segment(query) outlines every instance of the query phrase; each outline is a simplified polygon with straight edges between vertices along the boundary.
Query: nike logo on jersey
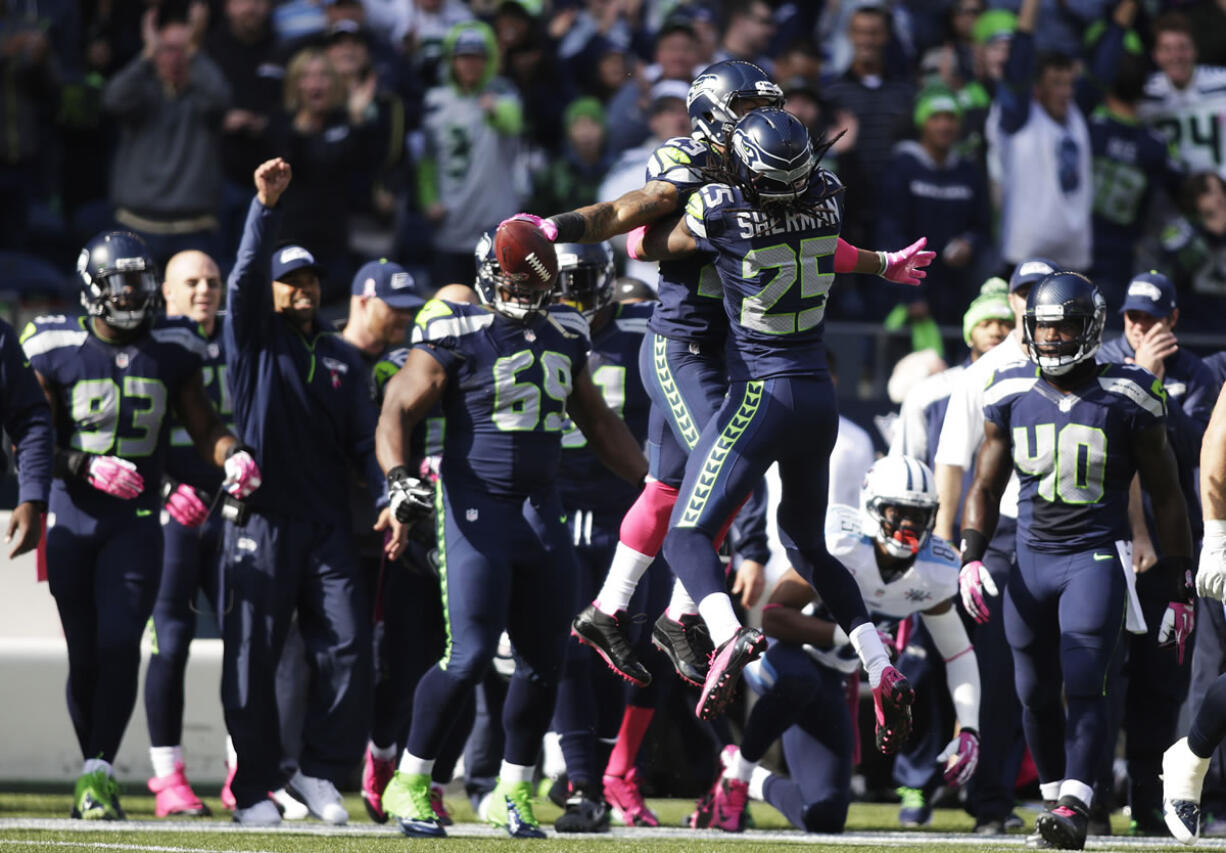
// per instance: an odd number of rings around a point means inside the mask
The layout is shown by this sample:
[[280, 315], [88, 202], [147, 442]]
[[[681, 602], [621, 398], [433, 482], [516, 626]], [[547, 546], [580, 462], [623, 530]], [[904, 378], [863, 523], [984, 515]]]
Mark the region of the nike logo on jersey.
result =
[[1094, 553], [1092, 558], [1096, 561], [1103, 561], [1115, 559], [1115, 555], [1111, 554], [1104, 554]]
[[139, 509], [135, 511], [136, 517], [141, 518], [150, 516], [152, 514], [152, 510], [146, 509]]

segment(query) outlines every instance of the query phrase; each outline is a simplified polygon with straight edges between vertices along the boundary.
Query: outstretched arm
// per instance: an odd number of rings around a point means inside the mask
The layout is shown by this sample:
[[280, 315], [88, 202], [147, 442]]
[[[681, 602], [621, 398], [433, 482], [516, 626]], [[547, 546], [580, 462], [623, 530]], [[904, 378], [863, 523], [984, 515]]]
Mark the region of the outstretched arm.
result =
[[539, 226], [550, 240], [560, 243], [574, 242], [595, 243], [649, 224], [677, 210], [680, 204], [680, 197], [676, 186], [666, 181], [650, 180], [641, 188], [633, 190], [610, 202], [600, 202], [544, 219], [530, 214], [518, 214], [516, 216], [529, 218]]

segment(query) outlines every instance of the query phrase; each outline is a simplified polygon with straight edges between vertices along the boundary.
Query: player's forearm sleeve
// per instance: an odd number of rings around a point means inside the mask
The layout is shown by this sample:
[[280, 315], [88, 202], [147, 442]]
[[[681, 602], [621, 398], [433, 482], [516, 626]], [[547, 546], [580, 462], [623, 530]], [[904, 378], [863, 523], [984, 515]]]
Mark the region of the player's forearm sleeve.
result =
[[979, 711], [981, 690], [979, 673], [976, 655], [956, 610], [951, 608], [945, 612], [937, 615], [923, 614], [922, 618], [938, 652], [945, 661], [948, 688], [960, 726], [979, 729]]

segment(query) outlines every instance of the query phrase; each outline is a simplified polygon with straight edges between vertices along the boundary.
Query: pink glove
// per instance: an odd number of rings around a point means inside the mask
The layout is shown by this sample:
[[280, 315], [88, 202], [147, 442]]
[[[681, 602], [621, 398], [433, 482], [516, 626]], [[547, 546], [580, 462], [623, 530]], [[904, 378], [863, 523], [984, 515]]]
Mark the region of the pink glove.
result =
[[1163, 616], [1158, 635], [1158, 642], [1160, 646], [1175, 644], [1177, 652], [1177, 665], [1182, 665], [1184, 661], [1186, 644], [1194, 629], [1195, 623], [1195, 603], [1173, 601], [1168, 603], [1168, 607]]
[[626, 240], [626, 247], [628, 256], [632, 259], [637, 260], [642, 260], [641, 255], [641, 250], [645, 237], [647, 226], [643, 225], [631, 230], [627, 235]]
[[883, 270], [880, 275], [891, 282], [916, 286], [927, 276], [922, 268], [927, 266], [936, 258], [936, 253], [931, 251], [923, 251], [926, 241], [926, 237], [922, 237], [901, 251], [878, 253], [882, 256]]
[[951, 785], [965, 785], [971, 778], [976, 768], [979, 755], [979, 738], [976, 730], [963, 728], [938, 757], [938, 762], [945, 762], [954, 759], [947, 767], [944, 774], [945, 783]]
[[169, 496], [166, 501], [165, 507], [170, 516], [181, 525], [191, 528], [200, 526], [207, 520], [209, 513], [209, 506], [203, 502], [194, 488], [186, 483], [181, 483]]
[[95, 488], [110, 495], [123, 499], [131, 499], [137, 497], [144, 489], [143, 477], [138, 473], [136, 465], [128, 460], [113, 456], [97, 456], [89, 460], [87, 471], [87, 480]]
[[557, 227], [552, 221], [532, 214], [522, 212], [516, 214], [500, 223], [499, 227], [509, 221], [527, 221], [537, 226], [551, 242], [556, 241], [558, 232]]
[[995, 597], [999, 594], [988, 570], [981, 561], [975, 560], [963, 565], [959, 575], [959, 582], [961, 598], [967, 613], [978, 623], [982, 624], [987, 622], [990, 616], [990, 611], [984, 597], [984, 593]]
[[262, 482], [261, 474], [254, 459], [247, 450], [236, 450], [225, 460], [224, 467], [226, 477], [221, 487], [232, 496], [238, 499], [242, 499], [247, 497], [259, 488]]

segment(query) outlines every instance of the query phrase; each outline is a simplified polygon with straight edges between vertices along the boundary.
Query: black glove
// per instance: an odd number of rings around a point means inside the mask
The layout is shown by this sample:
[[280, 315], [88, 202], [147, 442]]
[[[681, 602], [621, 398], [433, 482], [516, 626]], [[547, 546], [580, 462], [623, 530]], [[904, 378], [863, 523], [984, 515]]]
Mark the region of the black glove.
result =
[[405, 467], [398, 466], [389, 472], [387, 478], [390, 509], [397, 520], [402, 523], [411, 525], [420, 520], [430, 517], [434, 510], [434, 491], [430, 484], [419, 478], [411, 476]]

